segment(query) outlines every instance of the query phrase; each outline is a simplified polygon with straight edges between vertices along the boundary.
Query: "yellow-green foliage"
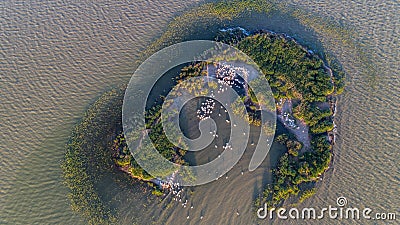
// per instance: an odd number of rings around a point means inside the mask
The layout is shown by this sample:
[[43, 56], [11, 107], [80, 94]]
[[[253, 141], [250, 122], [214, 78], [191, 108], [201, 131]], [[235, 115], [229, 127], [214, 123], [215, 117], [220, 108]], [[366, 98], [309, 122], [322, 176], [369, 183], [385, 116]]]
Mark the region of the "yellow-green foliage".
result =
[[144, 181], [148, 181], [154, 178], [151, 176], [139, 166], [133, 166], [128, 169], [128, 170], [133, 176], [139, 179]]
[[[151, 54], [164, 47], [183, 41], [195, 38], [194, 31], [215, 26], [221, 26], [241, 17], [255, 13], [264, 13], [265, 19], [275, 11], [279, 11], [289, 17], [293, 18], [306, 27], [319, 35], [319, 39], [326, 51], [323, 55], [326, 60], [330, 63], [333, 61], [340, 64], [339, 60], [334, 56], [339, 54], [346, 55], [347, 65], [359, 65], [365, 75], [368, 76], [372, 84], [376, 83], [377, 72], [376, 67], [371, 63], [370, 54], [366, 53], [366, 48], [362, 46], [355, 41], [358, 37], [354, 29], [349, 26], [344, 26], [340, 23], [323, 16], [317, 16], [313, 13], [291, 6], [284, 2], [263, 0], [235, 0], [233, 1], [221, 1], [214, 3], [207, 3], [186, 11], [181, 15], [176, 17], [168, 26], [165, 33], [148, 47], [137, 62], [137, 65]], [[338, 73], [334, 70], [335, 77], [336, 91], [340, 93], [344, 90], [344, 84], [345, 80], [344, 73]], [[278, 93], [275, 91], [276, 97], [279, 98]]]
[[164, 193], [162, 191], [157, 188], [155, 188], [154, 190], [153, 188], [152, 194], [158, 196], [162, 196]]
[[306, 190], [302, 193], [301, 194], [299, 198], [299, 201], [300, 203], [314, 195], [316, 193], [316, 189], [315, 188], [311, 188], [313, 189]]
[[294, 112], [294, 116], [299, 119], [303, 120], [306, 124], [311, 126], [315, 125], [318, 121], [324, 118], [329, 117], [333, 114], [332, 113], [330, 109], [322, 110], [316, 106], [308, 103], [304, 102], [295, 107]]
[[329, 108], [324, 110], [319, 109], [318, 107], [312, 104], [305, 102], [303, 102], [294, 108], [294, 116], [299, 119], [303, 121], [308, 125], [310, 126], [310, 128], [311, 132], [316, 134], [323, 133], [330, 131], [333, 129], [333, 123], [330, 117], [332, 116], [332, 112]]
[[334, 129], [334, 125], [332, 121], [330, 120], [319, 120], [318, 123], [310, 127], [310, 131], [315, 134], [319, 134], [329, 132], [327, 131], [332, 131]]
[[[327, 140], [326, 136], [313, 136], [311, 143], [312, 145], [312, 151], [307, 152], [300, 154], [299, 151], [302, 147], [301, 143], [285, 134], [283, 134], [276, 137], [276, 141], [286, 146], [289, 151], [280, 158], [277, 168], [273, 172], [273, 182], [272, 186], [267, 187], [261, 199], [256, 202], [266, 201], [268, 205], [276, 207], [291, 196], [299, 194], [300, 188], [300, 184], [309, 182], [313, 182], [328, 168], [331, 158], [331, 145]], [[299, 197], [301, 201], [310, 196], [316, 191], [314, 190], [303, 193], [304, 197]]]
[[67, 147], [64, 161], [62, 163], [64, 182], [70, 191], [69, 197], [71, 201], [71, 206], [73, 210], [82, 214], [89, 224], [110, 224], [115, 222], [115, 218], [113, 214], [97, 193], [94, 186], [94, 182], [98, 179], [103, 170], [107, 168], [112, 164], [110, 150], [112, 143], [108, 143], [103, 141], [115, 128], [117, 121], [121, 119], [120, 115], [122, 102], [123, 93], [123, 89], [114, 89], [103, 94], [94, 104], [89, 107], [82, 120], [75, 126]]
[[120, 167], [124, 167], [130, 165], [131, 161], [131, 159], [130, 155], [119, 159], [115, 159], [115, 163]]
[[238, 43], [238, 48], [251, 57], [260, 67], [275, 92], [280, 92], [280, 95], [285, 95], [290, 98], [298, 98], [302, 100], [311, 102], [318, 101], [325, 101], [327, 95], [332, 93], [333, 87], [329, 73], [324, 68], [323, 61], [314, 55], [310, 54], [301, 46], [292, 39], [289, 39], [281, 35], [266, 33], [261, 33], [255, 35], [249, 36]]

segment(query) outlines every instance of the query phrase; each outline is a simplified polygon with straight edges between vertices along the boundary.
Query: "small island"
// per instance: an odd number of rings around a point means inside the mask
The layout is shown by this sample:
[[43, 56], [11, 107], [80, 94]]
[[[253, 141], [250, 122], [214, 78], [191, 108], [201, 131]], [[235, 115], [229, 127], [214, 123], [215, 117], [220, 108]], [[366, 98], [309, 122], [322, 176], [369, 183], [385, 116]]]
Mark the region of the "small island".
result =
[[[275, 181], [265, 189], [263, 196], [256, 200], [257, 207], [261, 202], [267, 202], [271, 206], [277, 206], [291, 196], [299, 196], [299, 202], [311, 196], [314, 191], [313, 184], [320, 179], [329, 166], [332, 156], [331, 149], [335, 139], [334, 131], [336, 127], [333, 120], [336, 106], [336, 96], [343, 91], [343, 73], [336, 68], [332, 69], [320, 58], [299, 44], [294, 39], [282, 34], [278, 34], [268, 31], [259, 31], [251, 33], [241, 28], [232, 28], [228, 29], [222, 29], [215, 39], [234, 46], [248, 55], [257, 63], [269, 82], [275, 98], [278, 118], [285, 128], [286, 132], [277, 135], [275, 141], [285, 146], [287, 151], [280, 159], [278, 166], [273, 172]], [[119, 134], [114, 141], [113, 151], [116, 166], [134, 178], [149, 182], [154, 189], [153, 194], [160, 195], [170, 190], [171, 184], [165, 183], [152, 177], [137, 164], [131, 155], [124, 141], [123, 134]], [[146, 128], [151, 129], [150, 137], [158, 150], [167, 159], [178, 164], [185, 164], [184, 156], [186, 152], [172, 145], [164, 134], [160, 120], [160, 114], [161, 104], [157, 104], [147, 111]], [[203, 62], [198, 62], [184, 67], [175, 79], [177, 83], [191, 77], [208, 76], [210, 68], [218, 66]], [[245, 103], [250, 125], [260, 126], [261, 122], [259, 117], [257, 101], [252, 98], [247, 92], [242, 93], [241, 98]], [[221, 81], [227, 79], [223, 76], [217, 77]]]
[[[274, 207], [281, 205], [291, 197], [300, 202], [311, 196], [315, 191], [315, 183], [322, 179], [324, 173], [329, 167], [332, 157], [332, 147], [335, 141], [335, 128], [334, 117], [336, 109], [336, 97], [344, 90], [344, 73], [339, 65], [327, 62], [286, 35], [264, 30], [249, 32], [241, 28], [220, 29], [214, 40], [229, 44], [241, 50], [256, 62], [268, 81], [275, 99], [278, 119], [284, 129], [275, 134], [275, 142], [286, 147], [273, 173], [273, 181], [255, 201], [256, 208], [265, 203]], [[121, 111], [124, 87], [105, 93], [88, 111], [80, 124], [76, 127], [67, 149], [66, 158], [63, 164], [64, 174], [67, 186], [71, 189], [71, 201], [76, 209], [91, 218], [93, 223], [114, 219], [111, 212], [100, 204], [100, 200], [89, 180], [97, 178], [90, 175], [95, 169], [113, 166], [131, 177], [145, 183], [154, 195], [161, 196], [180, 188], [151, 176], [136, 163], [127, 146], [122, 130]], [[164, 133], [160, 117], [161, 107], [164, 96], [160, 94], [158, 101], [148, 107], [146, 113], [146, 128], [150, 131], [149, 135], [157, 150], [167, 159], [174, 163], [184, 165], [189, 163], [185, 161], [185, 151], [171, 144]], [[207, 76], [211, 67], [216, 66], [205, 62], [194, 62], [183, 67], [177, 76], [173, 77], [174, 85], [190, 77]], [[247, 90], [241, 93], [241, 99], [245, 104], [248, 115], [248, 122], [253, 126], [261, 126], [258, 101]], [[103, 145], [93, 144], [100, 140], [106, 141]], [[100, 125], [101, 121], [107, 121], [107, 125]], [[204, 116], [199, 113], [199, 121]], [[216, 76], [221, 80], [225, 78]]]
[[285, 127], [285, 132], [276, 134], [275, 141], [285, 146], [287, 151], [280, 159], [277, 168], [273, 170], [273, 183], [269, 185], [255, 203], [257, 207], [266, 202], [270, 207], [281, 206], [290, 196], [298, 196], [298, 201], [303, 201], [315, 192], [314, 186], [317, 181], [322, 178], [323, 174], [329, 167], [332, 156], [332, 146], [335, 141], [335, 128], [334, 118], [336, 107], [336, 96], [344, 90], [344, 73], [337, 64], [329, 65], [311, 51], [297, 43], [294, 39], [283, 34], [278, 34], [268, 31], [259, 31], [251, 35], [243, 29], [238, 28], [223, 31], [220, 40], [227, 40], [251, 57], [260, 67], [269, 82], [273, 92], [276, 103], [278, 119]]

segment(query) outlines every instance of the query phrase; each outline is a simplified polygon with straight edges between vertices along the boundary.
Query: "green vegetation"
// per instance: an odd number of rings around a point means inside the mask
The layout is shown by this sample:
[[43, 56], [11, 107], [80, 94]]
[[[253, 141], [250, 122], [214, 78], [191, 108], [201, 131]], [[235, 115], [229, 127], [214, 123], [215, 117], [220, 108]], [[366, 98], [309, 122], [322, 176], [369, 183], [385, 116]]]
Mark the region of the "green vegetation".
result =
[[[166, 159], [177, 164], [184, 165], [185, 161], [183, 159], [184, 154], [187, 152], [180, 148], [175, 147], [168, 139], [163, 129], [163, 125], [160, 119], [161, 113], [161, 105], [157, 105], [146, 112], [146, 128], [151, 130], [149, 136], [152, 142], [155, 147], [163, 156]], [[176, 131], [171, 133], [177, 133]]]
[[[266, 202], [269, 206], [274, 207], [278, 206], [291, 196], [295, 196], [299, 194], [301, 189], [301, 185], [306, 183], [315, 182], [329, 166], [331, 155], [330, 151], [331, 149], [331, 145], [327, 140], [326, 136], [315, 136], [312, 141], [313, 149], [314, 150], [303, 153], [299, 153], [299, 141], [290, 138], [285, 133], [276, 137], [276, 141], [287, 146], [289, 150], [280, 159], [277, 168], [273, 170], [274, 179], [272, 185], [268, 186], [265, 190], [262, 197], [256, 201], [256, 204]], [[300, 196], [299, 201], [303, 201], [306, 197], [310, 197], [316, 191], [309, 191], [304, 193]], [[260, 205], [255, 205], [259, 207]]]
[[267, 33], [260, 33], [247, 37], [238, 43], [238, 48], [248, 55], [258, 64], [268, 80], [276, 98], [296, 98], [306, 102], [325, 101], [327, 95], [332, 94], [333, 90], [333, 86], [329, 74], [324, 70], [323, 61], [312, 54], [310, 54], [292, 39], [285, 38], [284, 36]]
[[105, 93], [88, 109], [80, 123], [75, 127], [68, 143], [64, 161], [62, 163], [63, 175], [65, 184], [70, 190], [69, 197], [71, 201], [71, 206], [73, 210], [79, 212], [87, 220], [89, 224], [110, 224], [115, 223], [115, 217], [111, 211], [98, 195], [95, 184], [101, 177], [102, 172], [111, 166], [111, 153], [109, 150], [113, 142], [107, 140], [109, 136], [115, 132], [116, 126], [121, 118], [120, 114], [121, 110], [123, 94], [123, 89], [116, 89]]
[[153, 195], [158, 196], [162, 196], [164, 194], [160, 189], [156, 188], [155, 188], [152, 192]]
[[[161, 105], [157, 105], [146, 111], [146, 128], [150, 130], [149, 136], [154, 146], [164, 158], [169, 160], [174, 163], [182, 165], [187, 163], [182, 159], [186, 152], [182, 149], [175, 147], [168, 139], [164, 132], [160, 117], [161, 117]], [[119, 134], [114, 140], [113, 150], [114, 154], [114, 160], [116, 165], [123, 171], [128, 173], [134, 178], [139, 179], [145, 181], [150, 181], [154, 178], [149, 174], [136, 162], [128, 148], [123, 134]]]
[[316, 125], [321, 119], [332, 116], [332, 113], [330, 109], [322, 110], [317, 107], [317, 106], [307, 103], [301, 103], [294, 108], [294, 116], [299, 119], [305, 122], [307, 125], [312, 126]]
[[[275, 97], [293, 98], [298, 99], [300, 103], [294, 108], [294, 116], [309, 125], [312, 132], [312, 151], [301, 152], [303, 144], [290, 135], [285, 134], [278, 136], [276, 140], [287, 147], [287, 152], [280, 159], [277, 167], [274, 171], [274, 182], [271, 187], [266, 189], [261, 199], [274, 206], [278, 205], [291, 196], [300, 194], [300, 184], [314, 182], [327, 169], [331, 156], [330, 152], [331, 146], [324, 134], [333, 128], [331, 109], [322, 110], [316, 106], [326, 101], [328, 95], [333, 94], [334, 86], [330, 76], [324, 68], [322, 60], [310, 54], [295, 42], [283, 36], [264, 33], [259, 33], [246, 37], [242, 37], [236, 42], [238, 47], [245, 52], [257, 62], [272, 85]], [[97, 154], [104, 155], [107, 148], [112, 150], [113, 156], [109, 158], [114, 160], [116, 166], [134, 178], [149, 182], [153, 189], [152, 194], [159, 196], [164, 192], [152, 183], [153, 177], [137, 164], [127, 146], [122, 132], [121, 115], [117, 113], [121, 111], [121, 93], [114, 92], [113, 98], [101, 97], [88, 112], [71, 139], [63, 166], [67, 185], [72, 190], [71, 199], [73, 208], [86, 216], [91, 223], [107, 223], [113, 221], [112, 214], [101, 201], [91, 180], [94, 168], [107, 167], [104, 159], [102, 165], [98, 164]], [[149, 135], [152, 142], [156, 148], [166, 159], [181, 165], [185, 164], [183, 157], [186, 152], [170, 143], [165, 135], [161, 121], [161, 103], [157, 104], [147, 110], [145, 116], [146, 128], [150, 130]], [[238, 101], [244, 101], [248, 114], [246, 118], [252, 125], [261, 126], [261, 121], [259, 117], [258, 103], [254, 95], [249, 89], [249, 93], [244, 93]], [[207, 75], [204, 70], [205, 63], [194, 63], [183, 68], [176, 78], [176, 83], [180, 83], [187, 78]], [[98, 140], [102, 140], [110, 135], [112, 142], [99, 145]], [[189, 91], [196, 91], [196, 85], [187, 86]], [[89, 125], [96, 127], [95, 131], [88, 132]], [[99, 117], [103, 122], [110, 117], [105, 124], [100, 124]], [[109, 111], [113, 112], [106, 115], [98, 115]], [[234, 42], [231, 36], [230, 41]]]
[[[330, 74], [330, 70], [320, 58], [309, 52], [292, 39], [288, 38], [283, 35], [262, 32], [248, 36], [242, 29], [231, 29], [226, 36], [223, 32], [215, 39], [233, 44], [248, 55], [258, 64], [270, 83], [276, 100], [283, 98], [296, 100], [297, 104], [294, 110], [294, 116], [309, 126], [311, 133], [311, 148], [306, 151], [301, 151], [304, 145], [289, 133], [277, 136], [275, 140], [285, 146], [287, 151], [280, 159], [277, 168], [273, 171], [274, 181], [272, 185], [264, 191], [263, 196], [257, 202], [267, 201], [270, 206], [278, 206], [291, 196], [298, 196], [303, 184], [315, 183], [328, 167], [331, 157], [331, 146], [325, 134], [333, 129], [332, 113], [329, 100], [331, 95], [335, 95], [335, 79]], [[232, 104], [233, 112], [238, 115], [245, 115], [240, 108], [240, 102], [244, 102], [248, 116], [246, 118], [250, 124], [260, 126], [261, 122], [259, 118], [258, 103], [250, 89], [248, 94], [242, 94], [240, 99]], [[197, 63], [182, 70], [181, 76], [202, 76], [204, 65]], [[299, 198], [300, 202], [316, 191], [305, 191]], [[327, 109], [319, 109], [319, 105], [323, 106]]]
[[123, 134], [119, 134], [114, 140], [114, 144], [112, 148], [112, 149], [114, 153], [114, 161], [117, 167], [131, 175], [132, 177], [145, 181], [150, 181], [153, 177], [148, 174], [145, 170], [141, 168], [133, 158], [128, 148], [124, 137]]
[[[297, 196], [301, 191], [302, 185], [315, 183], [328, 167], [331, 159], [331, 147], [326, 134], [334, 128], [330, 103], [331, 96], [335, 94], [335, 90], [343, 91], [342, 71], [337, 71], [338, 66], [331, 70], [320, 58], [308, 51], [292, 39], [283, 35], [266, 32], [261, 32], [245, 37], [242, 31], [238, 30], [229, 30], [229, 35], [220, 34], [217, 40], [236, 44], [238, 48], [251, 57], [260, 67], [269, 82], [276, 100], [285, 99], [296, 100], [296, 105], [293, 111], [295, 117], [309, 126], [311, 133], [311, 148], [301, 152], [303, 145], [291, 133], [278, 135], [275, 140], [286, 147], [287, 152], [280, 158], [277, 168], [273, 170], [273, 183], [265, 189], [262, 197], [255, 202], [259, 204], [265, 202], [274, 207], [278, 206], [291, 196]], [[299, 201], [303, 201], [307, 197], [311, 196], [315, 191], [306, 191], [299, 197]], [[249, 124], [256, 118], [256, 111], [249, 110]], [[233, 112], [240, 111], [236, 106]], [[320, 105], [327, 109], [319, 109]], [[340, 84], [336, 88], [336, 82]]]
[[184, 81], [182, 80], [187, 79], [193, 77], [197, 77], [201, 75], [208, 75], [205, 73], [207, 72], [203, 70], [205, 65], [206, 65], [206, 62], [198, 62], [200, 63], [196, 63], [188, 65], [181, 69], [181, 71], [177, 79], [177, 81], [178, 83]]
[[288, 150], [288, 153], [291, 155], [295, 157], [298, 156], [299, 152], [302, 148], [302, 143], [294, 140], [290, 140], [286, 142], [286, 146]]
[[325, 133], [334, 129], [334, 125], [332, 121], [333, 120], [327, 119], [326, 120], [322, 120], [318, 121], [318, 123], [313, 126], [310, 127], [311, 132], [317, 134]]
[[231, 45], [235, 45], [242, 40], [248, 36], [248, 33], [243, 29], [236, 28], [232, 28], [230, 29], [220, 30], [217, 34], [215, 40], [219, 42], [223, 42]]
[[[256, 104], [250, 99], [252, 98], [247, 98], [247, 96], [240, 96], [242, 97], [235, 100], [231, 105], [232, 110], [234, 114], [241, 117], [250, 124], [254, 125], [255, 126], [261, 126], [262, 122], [260, 116], [261, 115]], [[245, 107], [247, 113], [243, 112], [242, 108], [241, 107], [244, 102], [246, 107], [246, 109]]]
[[[289, 134], [282, 134], [276, 137], [275, 140], [277, 142], [285, 146], [286, 146], [289, 155], [296, 157], [298, 156], [299, 152], [302, 148], [302, 143], [294, 139], [296, 138], [294, 136]], [[290, 137], [288, 136], [290, 135]]]
[[306, 190], [302, 193], [301, 194], [299, 198], [299, 201], [300, 203], [307, 199], [311, 197], [316, 193], [316, 189], [315, 188], [311, 188], [313, 189]]
[[[188, 165], [183, 158], [187, 151], [177, 147], [172, 143], [170, 142], [165, 134], [163, 126], [163, 120], [168, 120], [168, 118], [162, 118], [161, 113], [163, 102], [165, 107], [168, 103], [161, 101], [146, 110], [145, 116], [146, 128], [148, 130], [151, 143], [146, 143], [142, 142], [142, 147], [143, 149], [155, 147], [160, 154], [166, 159], [178, 165]], [[154, 187], [153, 183], [151, 183], [154, 177], [147, 173], [135, 160], [128, 148], [124, 135], [121, 133], [115, 137], [112, 150], [114, 153], [114, 161], [116, 166], [134, 178], [145, 181], [151, 181], [147, 184]], [[176, 83], [180, 83], [185, 79], [202, 75], [206, 75], [203, 70], [203, 63], [195, 63], [184, 67], [181, 71], [179, 75], [174, 78]], [[175, 166], [171, 172], [171, 168], [160, 168], [162, 174], [169, 175], [177, 169]], [[159, 196], [163, 192], [156, 186], [152, 193]], [[195, 86], [187, 86], [188, 91], [195, 91]], [[179, 134], [179, 131], [174, 132], [171, 130], [179, 128], [173, 127], [168, 127], [173, 135], [173, 133]], [[182, 170], [181, 173], [186, 173], [186, 177], [190, 177], [187, 171]], [[159, 98], [165, 99], [164, 95]], [[123, 130], [120, 126], [118, 130]], [[165, 113], [163, 117], [167, 116]]]
[[330, 108], [323, 110], [322, 110], [313, 104], [307, 103], [302, 103], [300, 104], [294, 108], [294, 116], [299, 119], [303, 121], [308, 125], [310, 126], [310, 131], [315, 134], [319, 134], [328, 132], [329, 131], [333, 130], [334, 127], [333, 122], [331, 118], [332, 114], [332, 112]]
[[[268, 16], [272, 14], [271, 12], [278, 11], [283, 13], [290, 17], [296, 18], [299, 23], [310, 29], [321, 37], [321, 42], [325, 52], [316, 54], [322, 55], [332, 69], [334, 85], [334, 92], [338, 94], [342, 93], [344, 89], [345, 78], [342, 66], [337, 58], [333, 57], [333, 54], [340, 55], [341, 61], [349, 65], [360, 65], [365, 63], [365, 66], [359, 66], [365, 69], [364, 73], [368, 76], [376, 76], [372, 65], [365, 56], [360, 47], [352, 41], [357, 34], [337, 23], [332, 22], [323, 17], [319, 17], [298, 9], [294, 9], [283, 3], [273, 3], [266, 1], [260, 1], [244, 0], [242, 1], [224, 1], [216, 3], [211, 3], [202, 5], [186, 12], [181, 16], [177, 17], [169, 26], [166, 33], [149, 48], [144, 55], [149, 55], [167, 45], [170, 45], [181, 41], [188, 40], [192, 30], [198, 28], [203, 29], [200, 24], [206, 24], [207, 30], [211, 30], [213, 26], [218, 27], [230, 21], [240, 18], [253, 12], [258, 12], [263, 13]], [[287, 97], [297, 97], [298, 92], [305, 94], [311, 91], [311, 93], [318, 91], [317, 89], [298, 89], [288, 86], [285, 88], [286, 81], [284, 79], [282, 85], [277, 82], [276, 89], [280, 89], [280, 91], [274, 91], [276, 99]], [[311, 104], [316, 101], [326, 101], [321, 95], [330, 93], [333, 87], [326, 83], [326, 78], [318, 82], [322, 83], [320, 94], [315, 96], [308, 95], [300, 96], [307, 99], [304, 103]], [[325, 118], [321, 118], [316, 122], [311, 130], [318, 133], [325, 130], [329, 130], [333, 127], [329, 121], [329, 116], [326, 114]], [[238, 42], [236, 38], [226, 37], [226, 42], [235, 44]], [[325, 141], [326, 145], [330, 146], [329, 142]], [[323, 72], [316, 70], [317, 74]], [[239, 41], [244, 37], [242, 36]], [[316, 124], [321, 123], [321, 125]]]
[[[339, 82], [340, 88], [340, 92], [343, 88], [342, 71], [337, 71], [338, 67], [332, 70], [330, 70], [320, 58], [309, 52], [294, 40], [283, 35], [266, 32], [262, 32], [247, 36], [246, 32], [239, 28], [235, 28], [224, 32], [219, 32], [216, 40], [234, 44], [241, 50], [252, 58], [260, 67], [268, 80], [276, 100], [285, 99], [295, 99], [299, 102], [294, 111], [294, 116], [304, 122], [309, 126], [312, 133], [319, 134], [333, 130], [332, 113], [330, 108], [321, 110], [316, 106], [319, 104], [324, 104], [330, 96], [334, 94], [336, 82]], [[253, 99], [250, 91], [250, 99], [242, 98], [242, 101], [247, 102], [248, 122], [257, 126], [261, 124], [257, 113], [256, 100]], [[235, 103], [232, 106], [236, 114], [240, 115], [239, 104]], [[290, 147], [290, 154], [297, 154], [293, 147]], [[330, 71], [334, 74], [340, 74], [341, 78], [330, 75]]]

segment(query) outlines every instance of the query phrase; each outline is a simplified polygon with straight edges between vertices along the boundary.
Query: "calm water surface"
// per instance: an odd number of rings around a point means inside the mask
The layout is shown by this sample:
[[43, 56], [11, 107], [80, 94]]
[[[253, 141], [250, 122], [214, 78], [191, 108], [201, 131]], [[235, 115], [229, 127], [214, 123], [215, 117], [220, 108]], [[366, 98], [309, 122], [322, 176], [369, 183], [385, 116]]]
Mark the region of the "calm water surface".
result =
[[[41, 2], [37, 1], [22, 2], [5, 0], [0, 3], [0, 126], [1, 132], [0, 149], [0, 224], [74, 224], [85, 223], [69, 209], [68, 191], [62, 183], [59, 161], [63, 158], [65, 144], [73, 126], [82, 115], [89, 104], [107, 88], [128, 81], [133, 71], [134, 60], [143, 49], [160, 35], [174, 15], [200, 3], [200, 1], [97, 1], [80, 3], [64, 1]], [[399, 95], [399, 45], [400, 1], [308, 1], [301, 1], [288, 1], [289, 4], [320, 15], [340, 20], [354, 27], [360, 36], [357, 41], [371, 50], [370, 56], [378, 72], [375, 82], [371, 86], [371, 79], [360, 73], [350, 73], [348, 89], [340, 100], [337, 121], [340, 125], [335, 153], [334, 165], [315, 196], [304, 204], [323, 207], [330, 204], [334, 205], [337, 197], [346, 196], [350, 206], [368, 207], [381, 212], [399, 212], [400, 199], [399, 132]], [[244, 211], [250, 207], [252, 190], [248, 196], [239, 192], [249, 188], [233, 170], [230, 183], [242, 188], [227, 189], [223, 180], [196, 189], [191, 200], [202, 208], [196, 207], [192, 213], [197, 218], [191, 222], [197, 225], [199, 214], [206, 213], [203, 223], [215, 221], [221, 222], [228, 221], [233, 224], [247, 224], [250, 214], [237, 217], [235, 213], [238, 202], [244, 204]], [[169, 222], [174, 225], [186, 223], [186, 211], [177, 206], [176, 210], [156, 210], [146, 209], [141, 221]], [[124, 212], [120, 218], [122, 223], [130, 224], [140, 212], [128, 212], [136, 207], [125, 205], [120, 206]], [[130, 201], [132, 205], [146, 205], [149, 209], [154, 203], [138, 198]], [[268, 26], [285, 32], [285, 21], [275, 21], [277, 25]], [[262, 179], [251, 178], [248, 183], [261, 185]], [[231, 193], [220, 199], [211, 197], [222, 195], [214, 193]], [[330, 221], [330, 224], [351, 223], [346, 221]], [[206, 195], [214, 201], [203, 200]], [[263, 24], [262, 20], [252, 22]], [[222, 212], [216, 209], [224, 206]]]

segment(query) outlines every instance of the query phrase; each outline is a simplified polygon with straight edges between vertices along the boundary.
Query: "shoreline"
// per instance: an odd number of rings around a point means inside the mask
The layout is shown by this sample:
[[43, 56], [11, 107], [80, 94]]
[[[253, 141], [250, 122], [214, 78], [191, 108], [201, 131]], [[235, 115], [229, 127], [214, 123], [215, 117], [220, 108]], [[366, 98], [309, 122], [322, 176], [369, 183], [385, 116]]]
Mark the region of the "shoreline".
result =
[[[336, 109], [337, 101], [336, 94], [337, 88], [334, 81], [335, 80], [332, 68], [328, 66], [326, 61], [313, 51], [298, 42], [295, 38], [290, 36], [285, 33], [279, 33], [269, 30], [265, 29], [261, 29], [256, 32], [247, 32], [244, 28], [240, 27], [234, 27], [236, 28], [224, 29], [227, 31], [231, 31], [235, 29], [239, 29], [243, 32], [248, 36], [253, 35], [258, 33], [262, 33], [274, 35], [285, 38], [286, 40], [293, 41], [304, 50], [308, 54], [316, 57], [322, 61], [324, 70], [327, 71], [331, 79], [330, 81], [334, 87], [334, 92], [326, 97], [327, 102], [332, 113], [331, 117], [334, 124], [334, 129], [327, 132], [327, 136], [332, 146], [335, 144], [336, 136], [336, 131], [337, 127], [335, 123], [334, 118], [336, 114]], [[297, 137], [297, 133], [293, 131], [293, 129], [286, 125], [285, 121], [282, 114], [285, 113], [281, 109], [280, 104], [276, 102], [277, 112], [277, 117], [282, 124]], [[302, 124], [302, 126], [307, 126], [307, 131], [309, 128], [309, 126], [305, 124], [305, 122], [296, 118], [295, 117], [296, 122]], [[312, 139], [308, 136], [307, 140], [309, 143]], [[287, 101], [295, 100], [297, 99], [284, 99]], [[290, 109], [290, 114], [292, 114], [292, 106]], [[282, 100], [285, 100], [281, 99], [281, 103], [282, 105]], [[308, 149], [303, 149], [304, 151]], [[300, 138], [303, 139], [305, 138]]]
[[[315, 171], [319, 171], [317, 175], [305, 175], [304, 180], [290, 188], [301, 188], [301, 184], [309, 182], [315, 182], [322, 179], [323, 175], [329, 168], [333, 159], [333, 147], [335, 140], [336, 125], [334, 122], [334, 116], [336, 113], [336, 91], [335, 78], [332, 69], [327, 66], [326, 62], [312, 51], [301, 45], [293, 38], [283, 33], [279, 34], [270, 31], [262, 30], [255, 32], [246, 32], [246, 37], [250, 37], [258, 35], [273, 35], [271, 39], [265, 39], [273, 43], [284, 38], [284, 43], [291, 42], [288, 48], [301, 49], [308, 58], [304, 60], [310, 60], [311, 66], [310, 71], [315, 71], [319, 68], [325, 72], [321, 75], [323, 79], [326, 78], [326, 82], [332, 84], [332, 90], [323, 86], [321, 88], [317, 82], [312, 83], [316, 87], [322, 89], [316, 89], [317, 91], [321, 90], [320, 95], [315, 92], [309, 98], [310, 90], [306, 91], [300, 87], [298, 90], [299, 98], [288, 97], [286, 92], [280, 93], [280, 89], [276, 90], [278, 94], [286, 98], [280, 98], [280, 103], [275, 103], [277, 116], [278, 120], [288, 129], [288, 132], [294, 134], [300, 143], [298, 152], [302, 154], [307, 153], [314, 154], [313, 148], [311, 144], [313, 138], [318, 138], [325, 136], [329, 145], [329, 162], [324, 158], [322, 161], [326, 160], [329, 165], [328, 167], [324, 167], [324, 162], [318, 162], [322, 164], [314, 166], [317, 168], [309, 168]], [[311, 132], [307, 120], [292, 117], [293, 109], [292, 101], [309, 104], [315, 103], [314, 107], [319, 110], [319, 106], [330, 110], [330, 115], [319, 117], [318, 122], [323, 124], [329, 122], [334, 124], [334, 128], [332, 131], [329, 127], [315, 127], [316, 123], [312, 126]], [[131, 173], [128, 168], [119, 168], [124, 172], [129, 174], [133, 179], [137, 179], [151, 184], [150, 187], [154, 185], [161, 190], [162, 195], [168, 195], [166, 191], [171, 191], [175, 187], [174, 180], [170, 182], [164, 182], [158, 178], [144, 179]], [[207, 70], [204, 66], [193, 65], [201, 71], [205, 70], [208, 72], [213, 68], [207, 66]], [[301, 53], [294, 52], [288, 57], [295, 57]], [[291, 152], [287, 146], [289, 153], [296, 157], [299, 153], [294, 154], [291, 148]], [[186, 74], [180, 75], [180, 79], [184, 79]], [[311, 109], [306, 108], [305, 112], [312, 112]], [[304, 74], [304, 70], [299, 70], [300, 74]], [[285, 76], [292, 76], [293, 73], [289, 73]], [[299, 78], [295, 76], [291, 82]], [[321, 172], [321, 165], [325, 169]], [[297, 157], [289, 160], [298, 160]], [[279, 47], [277, 51], [283, 51]], [[310, 79], [308, 76], [303, 79]], [[291, 123], [289, 127], [287, 121]], [[158, 121], [156, 118], [154, 123]], [[286, 54], [284, 51], [282, 54]], [[278, 165], [277, 169], [280, 169]]]

